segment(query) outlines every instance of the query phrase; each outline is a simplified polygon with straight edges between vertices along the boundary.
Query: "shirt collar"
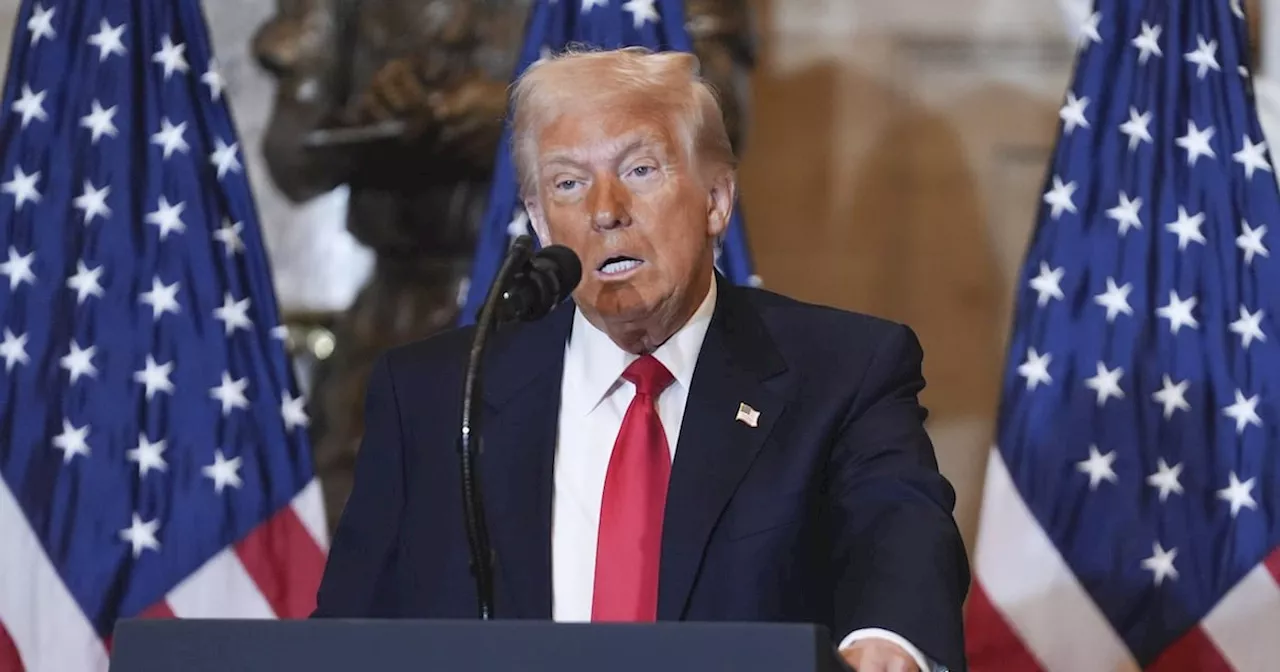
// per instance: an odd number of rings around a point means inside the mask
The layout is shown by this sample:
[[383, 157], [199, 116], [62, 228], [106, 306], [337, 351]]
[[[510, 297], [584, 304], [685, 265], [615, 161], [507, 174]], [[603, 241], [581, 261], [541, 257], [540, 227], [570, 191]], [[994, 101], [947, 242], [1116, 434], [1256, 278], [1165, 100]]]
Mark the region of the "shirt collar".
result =
[[[625, 370], [638, 356], [621, 349], [603, 332], [590, 323], [579, 309], [575, 309], [574, 321], [569, 342], [566, 347], [565, 367], [586, 411], [590, 411], [613, 390]], [[717, 293], [716, 283], [714, 277], [706, 296], [691, 318], [674, 334], [651, 354], [673, 374], [675, 383], [689, 389], [698, 357], [715, 308]]]

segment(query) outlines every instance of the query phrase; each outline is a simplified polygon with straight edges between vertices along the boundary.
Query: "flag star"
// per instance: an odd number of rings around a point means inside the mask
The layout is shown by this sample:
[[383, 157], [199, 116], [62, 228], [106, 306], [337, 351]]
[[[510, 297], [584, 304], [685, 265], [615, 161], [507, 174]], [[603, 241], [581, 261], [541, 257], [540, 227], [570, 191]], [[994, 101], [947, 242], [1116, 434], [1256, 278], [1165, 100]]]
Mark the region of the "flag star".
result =
[[28, 20], [26, 27], [31, 33], [31, 39], [30, 43], [33, 47], [43, 38], [53, 39], [57, 34], [52, 25], [52, 20], [57, 8], [44, 8], [42, 4], [37, 3], [34, 7], [32, 15]]
[[92, 362], [92, 358], [96, 353], [96, 346], [91, 346], [85, 350], [77, 343], [74, 339], [70, 345], [70, 352], [60, 358], [60, 367], [68, 371], [72, 385], [83, 375], [87, 375], [91, 378], [96, 377], [98, 371]]
[[180, 307], [176, 297], [181, 283], [177, 281], [170, 285], [164, 285], [158, 277], [153, 277], [152, 288], [140, 296], [140, 302], [151, 305], [153, 314], [153, 321], [158, 321], [165, 312], [180, 313]]
[[631, 13], [633, 18], [633, 27], [638, 30], [642, 28], [647, 22], [659, 23], [660, 17], [654, 5], [655, 0], [628, 0], [621, 5], [623, 10]]
[[1119, 126], [1120, 131], [1129, 137], [1128, 147], [1130, 151], [1136, 149], [1140, 142], [1152, 143], [1153, 139], [1150, 133], [1149, 126], [1153, 116], [1150, 111], [1140, 114], [1136, 108], [1131, 106], [1129, 110], [1129, 120]]
[[228, 291], [224, 296], [224, 302], [222, 306], [214, 310], [214, 317], [224, 322], [225, 334], [229, 336], [238, 328], [249, 330], [252, 325], [252, 321], [247, 314], [251, 301], [249, 297], [236, 301]]
[[155, 442], [150, 441], [145, 434], [140, 434], [138, 444], [136, 448], [128, 450], [126, 454], [128, 461], [138, 463], [139, 477], [144, 477], [152, 468], [162, 472], [167, 470], [167, 464], [162, 454], [166, 448], [166, 441], [162, 439]]
[[1074, 181], [1064, 184], [1059, 176], [1054, 175], [1053, 180], [1053, 188], [1043, 195], [1043, 201], [1051, 207], [1051, 215], [1054, 220], [1058, 219], [1064, 210], [1075, 214], [1078, 210], [1071, 199], [1078, 185]]
[[4, 359], [6, 372], [11, 372], [15, 364], [29, 364], [29, 356], [25, 349], [29, 338], [25, 333], [16, 337], [9, 328], [4, 328], [4, 340], [0, 344], [0, 356]]
[[1202, 130], [1192, 121], [1188, 120], [1188, 129], [1186, 134], [1176, 139], [1176, 144], [1186, 150], [1188, 155], [1188, 165], [1194, 166], [1200, 156], [1206, 156], [1210, 158], [1216, 158], [1216, 154], [1210, 145], [1210, 141], [1216, 131], [1214, 127], [1210, 126]]
[[1268, 229], [1265, 225], [1261, 225], [1255, 229], [1250, 227], [1249, 222], [1241, 220], [1243, 232], [1236, 239], [1236, 244], [1244, 253], [1246, 265], [1250, 265], [1255, 255], [1269, 256], [1268, 249], [1262, 244], [1262, 238]]
[[1114, 397], [1120, 399], [1126, 397], [1118, 384], [1123, 373], [1123, 368], [1118, 366], [1115, 370], [1109, 370], [1102, 361], [1096, 363], [1096, 374], [1084, 381], [1086, 386], [1097, 393], [1097, 406], [1103, 406], [1109, 398]]
[[201, 472], [207, 477], [213, 479], [215, 492], [220, 495], [227, 485], [238, 489], [244, 484], [238, 472], [241, 465], [242, 458], [238, 456], [230, 459], [225, 458], [221, 450], [215, 450], [214, 463], [203, 467]]
[[238, 222], [232, 223], [228, 221], [224, 220], [223, 226], [216, 230], [213, 235], [216, 240], [224, 245], [224, 249], [226, 256], [231, 256], [245, 249], [240, 234], [243, 228], [243, 222]]
[[1133, 288], [1132, 283], [1126, 283], [1122, 286], [1117, 286], [1113, 278], [1106, 278], [1107, 288], [1105, 292], [1095, 296], [1094, 299], [1097, 304], [1106, 308], [1108, 322], [1114, 322], [1115, 317], [1121, 313], [1131, 316], [1133, 312], [1127, 297]]
[[1243, 20], [1246, 18], [1241, 4], [1241, 0], [1229, 0], [1230, 9], [1237, 18]]
[[1133, 37], [1132, 44], [1140, 50], [1139, 63], [1145, 65], [1152, 54], [1160, 57], [1164, 57], [1158, 42], [1163, 28], [1159, 25], [1153, 26], [1144, 21], [1142, 21], [1141, 35]]
[[1116, 451], [1111, 451], [1105, 454], [1101, 454], [1095, 445], [1091, 445], [1089, 449], [1090, 455], [1088, 459], [1077, 462], [1077, 470], [1089, 475], [1090, 490], [1096, 490], [1097, 486], [1104, 480], [1114, 483], [1119, 480], [1112, 466], [1117, 456]]
[[87, 41], [90, 45], [99, 48], [99, 61], [104, 62], [108, 56], [113, 54], [122, 56], [127, 53], [122, 41], [122, 36], [127, 27], [127, 23], [114, 27], [105, 18], [100, 20], [100, 27], [98, 32], [90, 36]]
[[1179, 206], [1177, 220], [1166, 224], [1166, 229], [1178, 237], [1178, 249], [1183, 252], [1190, 241], [1194, 241], [1203, 245], [1207, 242], [1200, 229], [1204, 222], [1205, 217], [1203, 213], [1198, 213], [1194, 215], [1189, 215], [1184, 207]]
[[211, 59], [206, 71], [201, 77], [201, 81], [209, 87], [211, 99], [215, 102], [219, 101], [222, 93], [227, 83], [219, 71], [216, 60]]
[[522, 209], [517, 209], [507, 227], [507, 233], [509, 237], [514, 238], [528, 233], [529, 229], [530, 219], [526, 211]]
[[1223, 414], [1235, 420], [1237, 434], [1242, 434], [1245, 428], [1251, 424], [1262, 427], [1261, 419], [1256, 410], [1259, 400], [1259, 394], [1246, 399], [1240, 390], [1235, 390], [1235, 403], [1223, 408]]
[[102, 265], [90, 269], [83, 261], [77, 261], [77, 272], [68, 279], [66, 285], [77, 292], [77, 305], [82, 304], [90, 296], [102, 297], [105, 292], [99, 281], [103, 271]]
[[1180, 463], [1170, 467], [1163, 458], [1158, 458], [1158, 471], [1148, 476], [1146, 482], [1150, 485], [1159, 489], [1159, 498], [1162, 503], [1166, 501], [1170, 493], [1184, 494], [1183, 488], [1178, 480], [1184, 466]]
[[1119, 235], [1124, 236], [1130, 228], [1142, 229], [1142, 225], [1139, 212], [1143, 204], [1143, 198], [1130, 199], [1125, 192], [1121, 191], [1119, 195], [1119, 203], [1106, 211], [1106, 215], [1117, 222], [1119, 226]]
[[130, 544], [132, 555], [135, 559], [139, 558], [144, 550], [159, 551], [161, 546], [156, 536], [159, 526], [159, 519], [144, 522], [138, 514], [134, 513], [129, 527], [119, 531], [119, 535], [122, 540]]
[[1192, 64], [1197, 65], [1197, 77], [1202, 80], [1210, 69], [1220, 72], [1221, 68], [1216, 58], [1217, 40], [1211, 40], [1207, 42], [1202, 35], [1197, 35], [1197, 49], [1184, 55], [1185, 60]]
[[53, 446], [57, 449], [63, 451], [63, 465], [70, 463], [74, 457], [78, 455], [87, 457], [90, 453], [90, 448], [87, 442], [87, 436], [90, 430], [89, 424], [77, 429], [68, 419], [64, 419], [62, 432], [53, 438]]
[[1181, 327], [1186, 326], [1193, 328], [1198, 328], [1199, 324], [1197, 319], [1192, 314], [1192, 310], [1196, 307], [1198, 300], [1195, 296], [1191, 296], [1185, 300], [1180, 299], [1176, 292], [1171, 290], [1168, 304], [1157, 309], [1157, 316], [1170, 320], [1170, 332], [1176, 336]]
[[109, 108], [103, 108], [97, 98], [91, 102], [91, 110], [89, 114], [80, 118], [80, 126], [91, 131], [91, 143], [96, 144], [102, 135], [114, 137], [118, 134], [118, 130], [113, 120], [118, 108], [115, 104]]
[[1029, 281], [1029, 286], [1038, 293], [1037, 305], [1041, 307], [1047, 305], [1050, 299], [1063, 299], [1064, 295], [1060, 287], [1060, 283], [1066, 270], [1063, 266], [1052, 270], [1047, 263], [1042, 261], [1039, 266], [1039, 275]]
[[1090, 128], [1090, 124], [1085, 116], [1085, 111], [1090, 102], [1089, 97], [1077, 98], [1073, 92], [1067, 91], [1067, 102], [1060, 108], [1059, 115], [1064, 123], [1064, 132], [1069, 136], [1076, 127]]
[[214, 152], [210, 156], [210, 163], [217, 167], [217, 178], [222, 179], [228, 171], [235, 172], [239, 172], [242, 167], [237, 157], [238, 143], [234, 142], [228, 146], [221, 138], [215, 138], [216, 147]]
[[288, 339], [290, 335], [289, 326], [281, 324], [271, 328], [270, 333], [271, 337], [283, 341]]
[[610, 0], [582, 0], [581, 13], [586, 14], [594, 7], [606, 7]]
[[161, 37], [161, 49], [153, 54], [152, 61], [163, 66], [166, 82], [175, 71], [186, 73], [190, 69], [184, 57], [185, 43], [174, 43], [168, 34]]
[[553, 55], [552, 49], [547, 45], [544, 44], [540, 47], [539, 52], [539, 58], [543, 60], [550, 59]]
[[283, 398], [281, 406], [281, 414], [286, 426], [286, 431], [290, 431], [297, 427], [307, 427], [309, 424], [309, 418], [305, 410], [306, 398], [301, 396], [294, 398], [287, 390], [283, 394]]
[[163, 149], [163, 158], [168, 159], [175, 150], [184, 153], [190, 149], [183, 136], [188, 122], [184, 121], [175, 126], [170, 121], [167, 116], [161, 119], [161, 130], [151, 135], [151, 143], [161, 145]]
[[1165, 420], [1170, 419], [1176, 410], [1190, 411], [1190, 406], [1184, 397], [1190, 382], [1185, 380], [1175, 384], [1169, 375], [1163, 375], [1162, 380], [1162, 389], [1152, 394], [1153, 400], [1163, 406], [1163, 416]]
[[37, 182], [41, 176], [41, 170], [29, 175], [19, 166], [15, 166], [12, 179], [0, 185], [0, 192], [12, 195], [15, 199], [15, 209], [20, 211], [26, 202], [40, 203], [42, 196], [36, 186]]
[[145, 218], [146, 222], [158, 226], [160, 240], [165, 240], [168, 234], [174, 231], [185, 232], [186, 228], [185, 224], [181, 219], [181, 215], [185, 208], [185, 202], [181, 201], [175, 204], [169, 204], [166, 197], [162, 195], [158, 199], [157, 209], [147, 214]]
[[8, 253], [8, 260], [0, 264], [0, 275], [9, 276], [9, 289], [14, 290], [24, 282], [34, 284], [36, 277], [31, 269], [34, 261], [35, 253], [31, 252], [25, 255], [19, 255], [15, 247], [10, 246]]
[[40, 121], [45, 121], [49, 118], [42, 105], [48, 91], [34, 92], [27, 84], [23, 84], [20, 98], [12, 104], [11, 109], [22, 116], [21, 128], [25, 130], [32, 119], [36, 119]]
[[82, 211], [82, 220], [84, 224], [89, 225], [95, 217], [101, 216], [105, 219], [110, 217], [112, 210], [106, 205], [106, 199], [110, 192], [109, 184], [97, 189], [87, 178], [83, 184], [83, 192], [73, 200], [73, 206], [77, 209]]
[[1239, 308], [1240, 318], [1229, 325], [1229, 330], [1241, 336], [1242, 347], [1247, 350], [1252, 341], [1257, 340], [1264, 343], [1267, 339], [1261, 328], [1261, 321], [1265, 312], [1260, 308], [1256, 313], [1249, 313], [1242, 304]]
[[1247, 179], [1251, 179], [1256, 169], [1271, 172], [1271, 167], [1264, 154], [1267, 150], [1267, 143], [1264, 139], [1256, 144], [1245, 134], [1242, 138], [1242, 148], [1232, 155], [1234, 160], [1244, 166]]
[[1174, 564], [1178, 549], [1173, 548], [1166, 551], [1159, 542], [1153, 544], [1153, 554], [1142, 561], [1142, 568], [1152, 572], [1155, 586], [1160, 586], [1165, 578], [1176, 580], [1179, 576]]
[[220, 385], [210, 389], [210, 396], [220, 402], [222, 415], [226, 416], [235, 408], [243, 409], [248, 408], [249, 403], [245, 393], [248, 383], [248, 378], [232, 379], [228, 372], [223, 372]]
[[1080, 25], [1079, 44], [1082, 48], [1087, 46], [1091, 43], [1101, 43], [1102, 39], [1099, 32], [1099, 27], [1102, 13], [1095, 11]]
[[1256, 478], [1251, 478], [1244, 482], [1241, 481], [1233, 470], [1229, 475], [1229, 486], [1216, 491], [1217, 497], [1230, 503], [1231, 518], [1236, 518], [1241, 508], [1257, 509], [1257, 504], [1251, 492], [1255, 484]]
[[174, 386], [170, 378], [175, 364], [171, 361], [162, 365], [157, 363], [152, 355], [147, 354], [144, 369], [134, 372], [133, 380], [144, 385], [146, 399], [150, 401], [158, 390], [170, 394], [174, 393]]
[[1028, 348], [1026, 361], [1020, 365], [1017, 370], [1018, 374], [1026, 379], [1026, 386], [1027, 390], [1033, 390], [1040, 384], [1050, 384], [1052, 379], [1048, 371], [1048, 366], [1053, 356], [1049, 353], [1039, 354], [1035, 348]]

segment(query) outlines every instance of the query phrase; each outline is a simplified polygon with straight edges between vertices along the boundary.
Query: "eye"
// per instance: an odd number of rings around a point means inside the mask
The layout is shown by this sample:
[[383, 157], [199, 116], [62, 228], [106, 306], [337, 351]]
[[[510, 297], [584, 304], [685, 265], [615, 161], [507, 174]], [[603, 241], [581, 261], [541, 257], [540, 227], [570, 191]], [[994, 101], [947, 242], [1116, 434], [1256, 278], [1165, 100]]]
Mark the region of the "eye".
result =
[[633, 168], [632, 173], [638, 177], [644, 177], [649, 175], [656, 171], [655, 167], [647, 165], [643, 165]]
[[572, 188], [578, 184], [576, 180], [569, 179], [565, 179], [556, 182], [554, 186], [557, 190], [567, 190]]

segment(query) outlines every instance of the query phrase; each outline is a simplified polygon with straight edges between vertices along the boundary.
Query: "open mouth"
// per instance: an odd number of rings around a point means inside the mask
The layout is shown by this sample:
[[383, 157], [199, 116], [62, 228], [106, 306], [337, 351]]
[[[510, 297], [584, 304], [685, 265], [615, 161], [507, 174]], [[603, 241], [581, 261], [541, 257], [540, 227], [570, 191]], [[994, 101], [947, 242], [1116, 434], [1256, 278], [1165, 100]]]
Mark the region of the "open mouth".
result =
[[643, 264], [643, 260], [637, 259], [632, 256], [611, 256], [598, 266], [597, 271], [600, 274], [606, 276], [618, 276], [624, 274], [637, 268]]

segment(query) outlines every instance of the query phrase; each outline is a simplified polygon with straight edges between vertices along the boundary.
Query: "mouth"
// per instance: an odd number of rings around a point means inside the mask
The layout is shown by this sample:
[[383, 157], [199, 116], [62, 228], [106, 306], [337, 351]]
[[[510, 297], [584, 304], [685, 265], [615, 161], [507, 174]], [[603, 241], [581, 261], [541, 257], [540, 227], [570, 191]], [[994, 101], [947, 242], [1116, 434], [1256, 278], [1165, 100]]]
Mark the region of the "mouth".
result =
[[612, 280], [626, 277], [644, 265], [644, 260], [624, 255], [616, 255], [608, 258], [598, 265], [596, 273], [599, 278]]

